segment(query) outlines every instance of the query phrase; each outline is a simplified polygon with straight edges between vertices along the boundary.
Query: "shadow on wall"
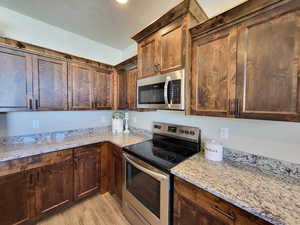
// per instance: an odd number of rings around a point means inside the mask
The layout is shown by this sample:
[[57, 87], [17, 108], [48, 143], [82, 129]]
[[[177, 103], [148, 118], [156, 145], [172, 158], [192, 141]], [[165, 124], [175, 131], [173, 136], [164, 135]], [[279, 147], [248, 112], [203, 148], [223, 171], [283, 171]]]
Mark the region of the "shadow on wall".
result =
[[0, 113], [0, 137], [8, 136], [7, 121], [7, 114], [5, 113]]

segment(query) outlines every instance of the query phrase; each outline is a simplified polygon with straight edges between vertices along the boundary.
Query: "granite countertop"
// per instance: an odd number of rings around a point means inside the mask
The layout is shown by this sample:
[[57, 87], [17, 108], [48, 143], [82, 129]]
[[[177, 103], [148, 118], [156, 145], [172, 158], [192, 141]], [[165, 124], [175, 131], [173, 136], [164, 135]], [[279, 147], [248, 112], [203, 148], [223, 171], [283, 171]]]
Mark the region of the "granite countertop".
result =
[[198, 153], [180, 164], [173, 168], [171, 172], [175, 175], [213, 194], [259, 217], [277, 225], [300, 225], [300, 180], [292, 178], [272, 175], [263, 172], [256, 168], [232, 161], [214, 162], [207, 160], [202, 153]]
[[130, 145], [143, 142], [152, 138], [145, 136], [141, 134], [134, 133], [124, 134], [114, 134], [109, 130], [104, 130], [95, 133], [72, 136], [66, 137], [62, 139], [56, 138], [51, 138], [47, 140], [40, 143], [12, 144], [0, 145], [0, 162], [2, 162], [16, 159], [26, 157], [67, 149], [76, 147], [108, 141], [120, 147], [124, 147]]

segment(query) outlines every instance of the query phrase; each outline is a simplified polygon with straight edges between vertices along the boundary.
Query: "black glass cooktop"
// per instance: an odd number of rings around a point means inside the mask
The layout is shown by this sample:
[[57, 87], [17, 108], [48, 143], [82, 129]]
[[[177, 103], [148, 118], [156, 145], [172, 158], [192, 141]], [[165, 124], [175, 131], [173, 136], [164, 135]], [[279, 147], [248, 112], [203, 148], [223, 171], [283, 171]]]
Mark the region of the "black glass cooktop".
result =
[[168, 171], [175, 166], [184, 160], [188, 158], [198, 152], [199, 152], [200, 148], [199, 144], [192, 142], [170, 137], [156, 134], [154, 134], [153, 140], [137, 144], [124, 148], [124, 151], [137, 157], [156, 167], [165, 171]]

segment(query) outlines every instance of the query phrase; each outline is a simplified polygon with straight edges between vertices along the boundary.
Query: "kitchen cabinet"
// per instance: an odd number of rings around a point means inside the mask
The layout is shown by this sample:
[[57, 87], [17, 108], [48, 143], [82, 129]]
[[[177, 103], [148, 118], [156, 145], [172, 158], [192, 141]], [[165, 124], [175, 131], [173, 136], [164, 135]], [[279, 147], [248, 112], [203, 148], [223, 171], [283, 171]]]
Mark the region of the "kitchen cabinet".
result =
[[162, 73], [182, 69], [184, 66], [184, 56], [183, 58], [185, 48], [184, 43], [185, 37], [186, 27], [183, 23], [182, 18], [172, 23], [159, 31], [159, 43], [160, 41], [158, 54], [159, 62], [156, 68]]
[[70, 109], [81, 110], [89, 110], [93, 108], [93, 72], [90, 67], [82, 64], [69, 63], [69, 68], [69, 105]]
[[234, 112], [235, 87], [237, 54], [237, 48], [236, 27], [222, 30], [199, 38], [193, 42], [192, 49], [192, 76], [191, 87], [192, 91], [191, 96], [191, 113], [194, 114], [208, 116], [233, 116]]
[[300, 121], [300, 87], [299, 82], [300, 60], [300, 39], [299, 26], [300, 18], [299, 1], [294, 0], [290, 1], [261, 1], [254, 3], [249, 1], [191, 29], [192, 43], [192, 58], [191, 101], [191, 114], [198, 115], [242, 118], [287, 121]]
[[128, 109], [131, 110], [136, 110], [137, 108], [137, 82], [138, 70], [137, 68], [133, 68], [127, 71], [127, 95]]
[[30, 55], [21, 51], [17, 51], [9, 48], [0, 47], [0, 81], [1, 79], [0, 88], [0, 112], [19, 111], [23, 111], [32, 110], [33, 106], [32, 79], [32, 60]]
[[192, 26], [206, 20], [207, 16], [199, 5], [195, 0], [184, 1], [169, 11], [165, 14], [133, 37], [133, 38], [138, 44], [138, 79], [154, 76], [173, 71], [184, 69], [189, 70], [188, 60], [190, 51], [189, 45], [190, 41], [188, 29]]
[[48, 57], [38, 56], [33, 56], [33, 72], [34, 94], [34, 106], [36, 110], [68, 110], [67, 75], [67, 62], [62, 60], [54, 59]]
[[123, 160], [122, 149], [112, 144], [110, 144], [110, 148], [112, 155], [112, 163], [111, 161], [112, 167], [112, 178], [113, 176], [111, 187], [111, 193], [116, 195], [118, 199], [122, 201], [122, 188], [124, 175], [123, 177], [124, 170], [123, 167]]
[[74, 181], [73, 176], [73, 161], [72, 152], [70, 152], [67, 159], [57, 163], [48, 165], [38, 169], [36, 177], [36, 181], [37, 185], [36, 188], [36, 204], [38, 218], [51, 212], [59, 209], [64, 207], [72, 202], [73, 198]]
[[138, 61], [139, 73], [138, 77], [141, 78], [149, 77], [150, 76], [157, 75], [159, 72], [157, 55], [158, 55], [159, 40], [157, 34], [155, 34], [147, 38], [140, 43], [138, 45]]
[[205, 224], [214, 225], [270, 225], [270, 223], [259, 218], [223, 200], [218, 197], [211, 194], [206, 191], [195, 186], [175, 176], [174, 187], [174, 225], [201, 225]]
[[86, 146], [78, 148], [74, 150], [74, 165], [75, 169], [74, 171], [75, 193], [75, 200], [80, 199], [85, 197], [93, 193], [101, 191], [100, 190], [100, 157], [99, 153], [100, 145], [91, 145], [90, 146]]
[[100, 70], [95, 70], [94, 72], [93, 70], [94, 85], [93, 89], [94, 103], [94, 108], [97, 109], [112, 109], [112, 90], [113, 92], [112, 74], [110, 73], [104, 72]]
[[300, 121], [299, 107], [300, 97], [299, 73], [300, 69], [300, 35], [299, 31], [300, 15], [300, 10], [295, 10], [295, 7], [299, 7], [299, 1], [292, 1], [292, 2], [274, 9], [267, 13], [263, 13], [248, 20], [239, 25], [238, 46], [239, 46], [238, 55], [237, 73], [238, 77], [237, 82], [237, 98], [239, 102], [239, 109], [238, 113], [240, 118], [263, 119], [295, 121]]
[[1, 177], [0, 178], [0, 220], [1, 225], [26, 224], [32, 220], [34, 212], [33, 183], [33, 175], [30, 170], [25, 172], [16, 173]]
[[127, 72], [124, 70], [120, 71], [118, 71], [117, 79], [118, 79], [117, 85], [118, 85], [117, 91], [118, 95], [118, 103], [117, 105], [118, 109], [127, 109], [128, 107], [128, 103], [127, 94], [128, 86], [127, 88], [128, 79]]

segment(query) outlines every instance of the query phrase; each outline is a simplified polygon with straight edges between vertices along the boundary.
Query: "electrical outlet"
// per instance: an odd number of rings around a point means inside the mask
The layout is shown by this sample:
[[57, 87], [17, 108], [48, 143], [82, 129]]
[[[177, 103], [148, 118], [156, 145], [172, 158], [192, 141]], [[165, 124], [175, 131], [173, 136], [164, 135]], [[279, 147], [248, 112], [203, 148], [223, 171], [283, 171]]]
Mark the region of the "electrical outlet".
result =
[[137, 121], [136, 117], [133, 117], [132, 121], [133, 119], [133, 123], [137, 123]]
[[229, 138], [229, 128], [221, 128], [220, 131], [220, 138], [224, 140], [228, 140]]
[[104, 123], [105, 121], [105, 117], [103, 115], [101, 118], [101, 122]]
[[40, 123], [39, 125], [39, 120], [34, 120], [33, 119], [32, 124], [33, 129], [39, 129]]

